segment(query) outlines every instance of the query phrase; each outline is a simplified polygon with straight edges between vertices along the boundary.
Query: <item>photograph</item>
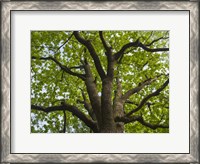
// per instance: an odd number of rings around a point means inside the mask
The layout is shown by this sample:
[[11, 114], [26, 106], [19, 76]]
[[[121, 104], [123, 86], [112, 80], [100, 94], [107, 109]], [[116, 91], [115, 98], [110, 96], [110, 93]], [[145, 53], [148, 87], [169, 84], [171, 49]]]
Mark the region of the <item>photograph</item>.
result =
[[199, 2], [195, 1], [112, 1], [48, 1], [41, 0], [27, 1], [8, 1], [4, 0], [0, 2], [1, 32], [0, 38], [1, 46], [1, 92], [2, 96], [0, 118], [1, 122], [0, 131], [1, 144], [0, 157], [0, 163], [157, 163], [199, 163], [199, 46]]
[[159, 30], [116, 31], [108, 30], [102, 31], [31, 31], [31, 110], [30, 118], [31, 120], [31, 133], [170, 133], [169, 122], [169, 87], [169, 57], [170, 53], [169, 42], [169, 31]]

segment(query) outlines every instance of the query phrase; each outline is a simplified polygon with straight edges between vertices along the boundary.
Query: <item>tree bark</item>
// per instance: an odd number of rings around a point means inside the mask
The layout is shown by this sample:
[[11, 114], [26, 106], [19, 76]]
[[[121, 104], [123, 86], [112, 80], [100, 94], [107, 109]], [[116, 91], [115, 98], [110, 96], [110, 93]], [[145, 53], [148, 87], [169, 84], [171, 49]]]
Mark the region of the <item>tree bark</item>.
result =
[[[117, 90], [115, 92], [115, 97], [113, 101], [113, 106], [114, 118], [119, 118], [124, 117], [124, 103], [122, 97], [122, 89], [121, 84], [119, 80], [119, 78], [116, 79], [117, 86]], [[116, 122], [116, 132], [119, 133], [123, 133], [124, 131], [124, 122]]]
[[102, 82], [102, 88], [101, 105], [102, 119], [102, 123], [100, 131], [102, 133], [112, 133], [116, 132], [116, 128], [115, 125], [113, 112], [112, 107], [112, 99], [111, 101], [112, 95], [112, 89], [113, 85], [112, 83], [112, 79], [108, 77], [109, 78], [105, 78]]
[[97, 119], [98, 127], [99, 130], [101, 125], [102, 124], [101, 111], [101, 100], [99, 96], [98, 97], [98, 93], [91, 70], [90, 71], [90, 66], [87, 62], [86, 60], [85, 63], [84, 67], [86, 74], [86, 78], [85, 83], [89, 97], [92, 107], [93, 110]]

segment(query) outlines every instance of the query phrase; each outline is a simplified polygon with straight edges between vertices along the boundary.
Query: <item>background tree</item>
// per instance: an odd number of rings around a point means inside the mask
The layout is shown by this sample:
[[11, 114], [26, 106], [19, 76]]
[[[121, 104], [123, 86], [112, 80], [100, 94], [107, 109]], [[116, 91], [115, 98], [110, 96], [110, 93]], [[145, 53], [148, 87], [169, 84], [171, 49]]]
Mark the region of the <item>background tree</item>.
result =
[[168, 31], [72, 31], [33, 31], [31, 34], [31, 132], [41, 132], [45, 133], [50, 132], [56, 133], [75, 132], [98, 132], [105, 133], [128, 132], [169, 132], [169, 47], [169, 35]]

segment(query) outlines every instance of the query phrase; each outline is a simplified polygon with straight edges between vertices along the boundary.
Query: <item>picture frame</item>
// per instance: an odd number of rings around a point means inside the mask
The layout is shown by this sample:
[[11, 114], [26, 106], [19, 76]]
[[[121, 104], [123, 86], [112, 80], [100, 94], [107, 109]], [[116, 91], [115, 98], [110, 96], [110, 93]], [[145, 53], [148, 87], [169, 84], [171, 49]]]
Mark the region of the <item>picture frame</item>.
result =
[[[155, 1], [151, 2], [143, 1], [109, 1], [105, 2], [83, 1], [59, 1], [55, 2], [39, 1], [34, 1], [30, 2], [26, 1], [2, 1], [1, 4], [1, 50], [2, 48], [1, 57], [1, 96], [2, 94], [1, 104], [1, 163], [41, 163], [45, 162], [64, 163], [82, 163], [93, 162], [102, 163], [106, 162], [117, 163], [188, 163], [199, 163], [199, 20], [199, 2], [195, 1], [177, 1], [175, 2], [171, 1], [167, 2], [161, 1]], [[11, 70], [12, 51], [11, 46], [12, 35], [11, 26], [11, 15], [13, 11], [23, 11], [38, 10], [45, 11], [72, 10], [76, 11], [80, 10], [84, 11], [87, 10], [117, 10], [122, 12], [127, 10], [144, 11], [169, 11], [189, 11], [189, 16], [190, 34], [189, 38], [190, 42], [190, 65], [190, 88], [189, 86], [190, 94], [190, 100], [189, 137], [189, 153], [139, 153], [135, 154], [131, 153], [70, 153], [66, 154], [62, 153], [11, 153], [11, 144], [12, 136], [11, 129], [12, 119], [11, 114], [12, 110], [11, 97], [12, 99], [11, 82], [12, 75]]]

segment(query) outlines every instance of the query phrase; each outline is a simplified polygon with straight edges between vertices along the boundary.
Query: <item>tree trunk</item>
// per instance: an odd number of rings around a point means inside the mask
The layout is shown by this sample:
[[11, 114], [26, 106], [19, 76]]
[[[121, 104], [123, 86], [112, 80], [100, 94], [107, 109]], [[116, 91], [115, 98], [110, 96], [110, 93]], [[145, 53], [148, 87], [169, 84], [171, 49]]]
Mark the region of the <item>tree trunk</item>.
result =
[[116, 132], [116, 128], [114, 118], [112, 104], [112, 88], [113, 84], [112, 83], [112, 79], [108, 78], [105, 78], [102, 83], [102, 88], [101, 105], [102, 119], [102, 123], [100, 131], [102, 133], [112, 133]]

